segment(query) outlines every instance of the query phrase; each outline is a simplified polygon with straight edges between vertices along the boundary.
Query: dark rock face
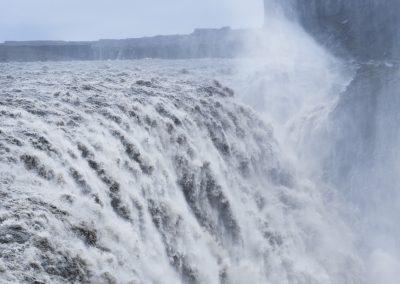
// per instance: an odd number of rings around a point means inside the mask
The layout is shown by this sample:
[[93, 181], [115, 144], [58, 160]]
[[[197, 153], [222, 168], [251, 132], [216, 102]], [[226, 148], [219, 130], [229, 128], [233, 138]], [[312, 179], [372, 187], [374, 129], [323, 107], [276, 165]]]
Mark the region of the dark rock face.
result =
[[5, 227], [0, 227], [0, 243], [3, 244], [10, 244], [15, 243], [22, 244], [28, 241], [30, 237], [29, 233], [22, 228], [21, 226], [17, 225], [13, 225]]
[[291, 0], [283, 2], [286, 7], [284, 8], [296, 14], [301, 25], [313, 36], [320, 42], [332, 51], [337, 54], [363, 60], [375, 59], [375, 60], [395, 57], [399, 58], [400, 28], [400, 2], [397, 0], [343, 0]]
[[[400, 131], [398, 125], [400, 121], [398, 112], [394, 111], [399, 105], [399, 67], [397, 62], [400, 54], [400, 16], [400, 2], [396, 0], [356, 0], [352, 1], [332, 0], [321, 1], [315, 0], [304, 1], [296, 0], [290, 0], [285, 3], [285, 8], [296, 14], [301, 25], [313, 36], [333, 53], [347, 59], [355, 59], [353, 66], [356, 70], [355, 75], [345, 91], [341, 94], [337, 106], [330, 115], [331, 122], [336, 126], [330, 132], [331, 152], [327, 166], [329, 179], [342, 188], [370, 188], [372, 184], [376, 186], [390, 183], [387, 176], [378, 183], [378, 164], [383, 167], [379, 160], [386, 159], [386, 165], [390, 164], [392, 159], [388, 155], [387, 147], [391, 147], [392, 155], [396, 152], [394, 144]], [[388, 172], [394, 170], [385, 166]]]
[[[390, 183], [387, 176], [378, 183], [378, 164], [382, 165], [382, 160], [386, 160], [386, 165], [394, 165], [386, 150], [389, 146], [393, 154], [397, 155], [394, 144], [398, 141], [399, 125], [400, 119], [398, 114], [395, 110], [400, 104], [399, 99], [399, 69], [398, 62], [400, 54], [400, 1], [394, 0], [354, 0], [350, 1], [340, 0], [310, 0], [306, 1], [298, 0], [279, 1], [287, 15], [295, 17], [302, 26], [318, 41], [334, 54], [346, 59], [351, 59], [349, 65], [356, 70], [354, 77], [339, 98], [338, 104], [330, 114], [330, 122], [334, 125], [328, 134], [330, 143], [328, 147], [330, 152], [326, 165], [328, 179], [334, 183], [340, 188], [369, 188], [374, 182], [376, 186]], [[385, 166], [388, 172], [392, 170]]]
[[391, 174], [396, 167], [399, 154], [398, 146], [400, 142], [400, 116], [397, 110], [400, 104], [399, 95], [400, 78], [398, 65], [388, 66], [384, 64], [363, 64], [359, 68], [353, 80], [341, 96], [337, 106], [330, 115], [332, 121], [335, 126], [331, 133], [332, 149], [328, 164], [329, 173], [329, 179], [342, 188], [364, 190], [364, 197], [357, 197], [359, 202], [366, 202], [370, 199], [372, 194], [380, 194], [378, 188], [385, 188], [385, 195], [392, 191], [398, 193], [397, 176]]
[[51, 61], [72, 60], [85, 60], [94, 59], [93, 54], [92, 47], [87, 44], [71, 44], [57, 45], [49, 43], [44, 43], [41, 45], [31, 45], [27, 44], [15, 45], [0, 44], [0, 62], [19, 61], [46, 61], [53, 60]]

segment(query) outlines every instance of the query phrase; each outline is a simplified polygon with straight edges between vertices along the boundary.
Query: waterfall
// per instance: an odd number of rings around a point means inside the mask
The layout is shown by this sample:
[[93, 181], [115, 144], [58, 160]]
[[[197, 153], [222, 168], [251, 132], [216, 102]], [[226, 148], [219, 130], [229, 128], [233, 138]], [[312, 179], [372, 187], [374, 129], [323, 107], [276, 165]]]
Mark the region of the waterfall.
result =
[[215, 60], [171, 62], [150, 60], [118, 62], [26, 64], [5, 64], [0, 66], [5, 76], [1, 77], [0, 113], [1, 117], [0, 148], [1, 213], [0, 239], [2, 279], [10, 283], [17, 282], [166, 283], [322, 283], [334, 282], [351, 283], [362, 277], [360, 260], [356, 254], [351, 229], [339, 214], [340, 203], [326, 196], [327, 189], [320, 188], [297, 172], [284, 157], [271, 128], [251, 109], [237, 100], [232, 89], [208, 77], [213, 73], [222, 78], [226, 76], [219, 67], [235, 69], [236, 62]]
[[399, 32], [398, 1], [356, 1], [329, 0], [325, 1], [265, 0], [266, 18], [263, 29], [243, 32], [243, 49], [250, 58], [232, 59], [143, 60], [74, 62], [0, 63], [0, 283], [305, 283], [397, 283], [400, 269], [400, 233], [396, 218], [400, 213], [400, 190], [398, 185], [400, 132], [398, 46]]

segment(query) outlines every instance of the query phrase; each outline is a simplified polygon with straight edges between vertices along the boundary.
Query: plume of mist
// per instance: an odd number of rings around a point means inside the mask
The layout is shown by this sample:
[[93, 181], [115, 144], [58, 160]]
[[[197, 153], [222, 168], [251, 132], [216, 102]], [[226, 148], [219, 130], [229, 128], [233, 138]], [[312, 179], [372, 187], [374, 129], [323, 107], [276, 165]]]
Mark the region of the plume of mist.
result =
[[240, 66], [245, 78], [240, 87], [241, 99], [261, 113], [265, 120], [272, 124], [282, 150], [291, 161], [297, 171], [304, 174], [318, 184], [324, 184], [329, 186], [337, 199], [346, 207], [343, 216], [353, 228], [353, 233], [358, 236], [358, 247], [357, 252], [363, 261], [367, 283], [398, 283], [400, 267], [400, 235], [396, 218], [400, 212], [400, 197], [398, 183], [399, 163], [399, 116], [395, 110], [400, 104], [398, 100], [399, 73], [396, 63], [378, 62], [362, 62], [346, 61], [335, 56], [303, 29], [296, 14], [292, 1], [272, 1], [264, 1], [266, 9], [264, 28], [257, 31], [258, 35], [247, 42], [247, 50], [255, 59], [253, 63], [248, 62]]

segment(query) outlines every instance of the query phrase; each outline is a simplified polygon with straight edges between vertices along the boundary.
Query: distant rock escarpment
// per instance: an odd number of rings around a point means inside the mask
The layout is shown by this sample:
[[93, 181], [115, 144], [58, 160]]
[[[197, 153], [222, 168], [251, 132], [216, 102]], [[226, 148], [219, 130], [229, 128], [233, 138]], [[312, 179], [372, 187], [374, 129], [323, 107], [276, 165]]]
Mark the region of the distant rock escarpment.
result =
[[105, 40], [82, 42], [42, 41], [14, 42], [6, 42], [0, 45], [0, 62], [27, 61], [55, 61], [78, 60], [103, 60], [126, 59], [158, 58], [165, 59], [211, 58], [227, 58], [239, 56], [243, 53], [245, 39], [251, 32], [247, 30], [233, 30], [226, 27], [219, 29], [197, 29], [192, 33], [188, 35], [178, 35], [160, 36], [115, 40]]
[[73, 43], [33, 42], [26, 42], [22, 43], [14, 42], [7, 42], [0, 45], [0, 62], [19, 61], [32, 61], [63, 60], [78, 60], [93, 59], [93, 49], [90, 43]]

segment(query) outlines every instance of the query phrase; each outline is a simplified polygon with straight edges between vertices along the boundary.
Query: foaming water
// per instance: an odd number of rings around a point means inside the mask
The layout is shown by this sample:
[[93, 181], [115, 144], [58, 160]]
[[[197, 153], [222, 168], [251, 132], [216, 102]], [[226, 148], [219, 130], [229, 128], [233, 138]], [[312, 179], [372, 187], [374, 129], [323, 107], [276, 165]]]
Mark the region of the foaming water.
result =
[[342, 205], [333, 198], [327, 198], [326, 190], [305, 179], [286, 160], [274, 137], [272, 129], [253, 111], [235, 99], [233, 90], [214, 80], [233, 81], [238, 72], [238, 61], [222, 60], [168, 61], [145, 60], [120, 62], [9, 64], [2, 64], [0, 107], [0, 186], [2, 199], [0, 219], [1, 278], [5, 283], [27, 282], [161, 283], [359, 283], [362, 278], [361, 263], [355, 252], [353, 232], [340, 215]]
[[[258, 57], [254, 64], [239, 67], [246, 73], [242, 86], [242, 99], [256, 109], [266, 121], [272, 124], [281, 148], [296, 170], [308, 177], [315, 183], [330, 188], [329, 194], [334, 194], [345, 208], [343, 217], [351, 225], [358, 240], [358, 253], [363, 260], [366, 278], [360, 283], [397, 283], [399, 276], [399, 234], [397, 218], [400, 212], [400, 203], [398, 181], [399, 157], [398, 153], [399, 129], [398, 102], [399, 73], [397, 60], [386, 58], [380, 61], [369, 61], [365, 60], [347, 61], [334, 57], [314, 40], [311, 35], [305, 32], [297, 21], [296, 13], [287, 2], [265, 1], [267, 6], [266, 22], [264, 30], [260, 31], [259, 42], [249, 42], [249, 50]], [[306, 22], [330, 21], [312, 14], [316, 11], [311, 12], [303, 11]], [[343, 1], [331, 1], [335, 7], [345, 5], [348, 13], [357, 16], [357, 11]], [[334, 13], [329, 5], [319, 4], [326, 14]], [[382, 17], [389, 5], [385, 3], [385, 9], [378, 9], [375, 16]], [[385, 31], [392, 30], [393, 22], [385, 22], [387, 26], [380, 27]], [[359, 54], [361, 58], [369, 52], [367, 46], [363, 46]], [[338, 39], [347, 40], [346, 34], [341, 34], [339, 29]], [[370, 7], [358, 0], [355, 6]], [[350, 23], [359, 24], [358, 19], [349, 19]], [[335, 50], [335, 43], [332, 42], [328, 49]], [[388, 37], [393, 37], [397, 34], [384, 34]], [[364, 38], [366, 34], [359, 34], [360, 39]], [[314, 29], [323, 31], [323, 26]], [[359, 52], [358, 48], [350, 52]], [[397, 10], [397, 4], [392, 7]]]

